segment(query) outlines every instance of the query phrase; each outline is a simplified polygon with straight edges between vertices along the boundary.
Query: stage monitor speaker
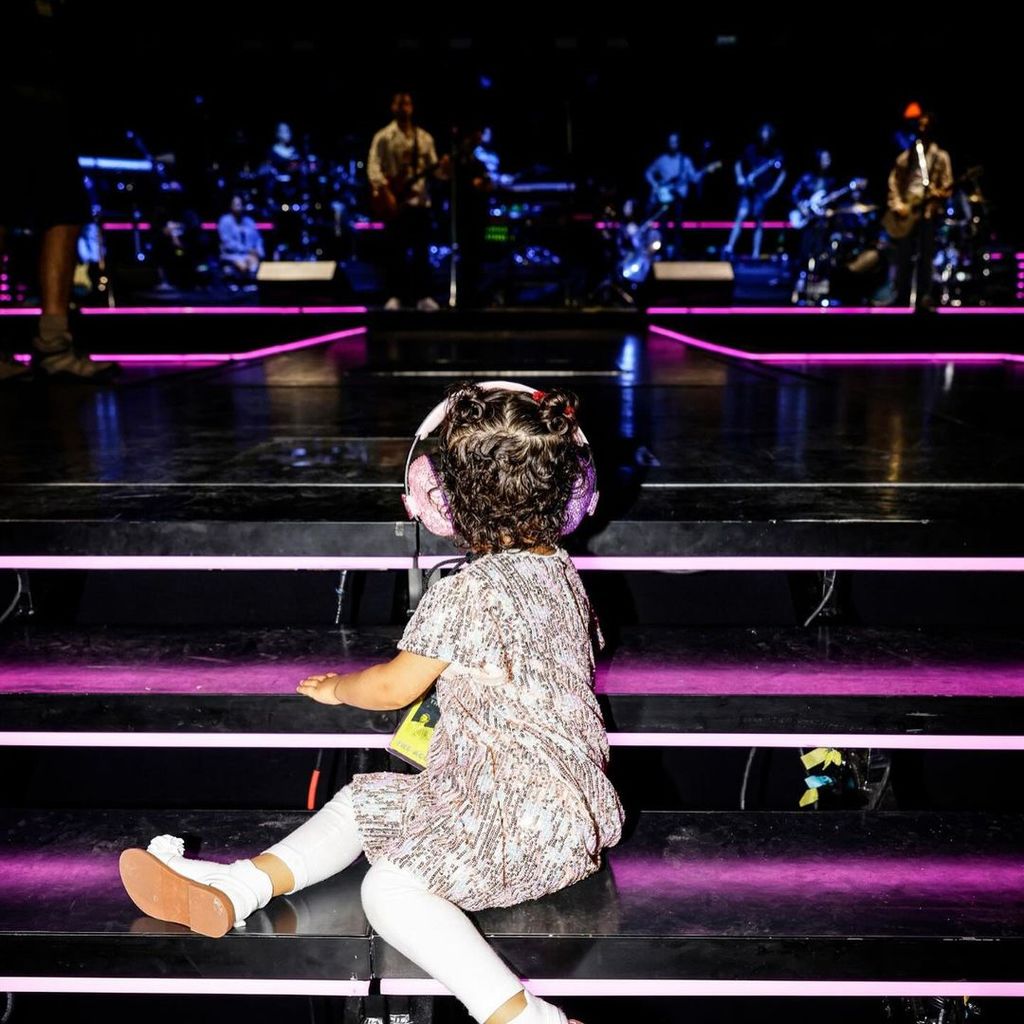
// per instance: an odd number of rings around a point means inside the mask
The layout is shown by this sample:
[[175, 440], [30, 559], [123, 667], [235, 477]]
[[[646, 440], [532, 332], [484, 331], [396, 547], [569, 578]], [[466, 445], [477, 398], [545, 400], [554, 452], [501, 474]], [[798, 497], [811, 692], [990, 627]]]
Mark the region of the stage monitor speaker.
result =
[[332, 260], [316, 261], [282, 261], [262, 261], [257, 272], [257, 283], [261, 298], [269, 301], [288, 302], [308, 302], [316, 300], [330, 300], [339, 298], [348, 290], [343, 274], [339, 274], [337, 261]]
[[734, 275], [731, 263], [722, 261], [663, 261], [654, 263], [647, 287], [647, 304], [652, 305], [728, 305], [732, 300]]
[[332, 260], [326, 261], [265, 261], [260, 263], [257, 273], [257, 282], [305, 282], [309, 281], [328, 282], [333, 281], [337, 267], [337, 262]]

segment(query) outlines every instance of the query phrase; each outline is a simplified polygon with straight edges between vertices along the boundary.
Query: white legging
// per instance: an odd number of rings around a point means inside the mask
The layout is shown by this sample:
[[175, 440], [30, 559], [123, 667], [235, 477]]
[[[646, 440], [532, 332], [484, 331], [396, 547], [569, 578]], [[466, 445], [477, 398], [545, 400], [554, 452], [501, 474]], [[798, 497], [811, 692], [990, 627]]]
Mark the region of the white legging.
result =
[[[458, 906], [430, 892], [418, 878], [401, 868], [383, 860], [372, 865], [362, 883], [361, 894], [364, 911], [371, 926], [392, 946], [443, 985], [464, 1004], [472, 1017], [481, 1023], [523, 987]], [[296, 882], [292, 893], [333, 876], [355, 861], [364, 848], [354, 815], [350, 791], [347, 785], [316, 813], [285, 838], [264, 851], [277, 857], [289, 867]], [[524, 1023], [535, 1016], [530, 1010], [522, 1015]]]

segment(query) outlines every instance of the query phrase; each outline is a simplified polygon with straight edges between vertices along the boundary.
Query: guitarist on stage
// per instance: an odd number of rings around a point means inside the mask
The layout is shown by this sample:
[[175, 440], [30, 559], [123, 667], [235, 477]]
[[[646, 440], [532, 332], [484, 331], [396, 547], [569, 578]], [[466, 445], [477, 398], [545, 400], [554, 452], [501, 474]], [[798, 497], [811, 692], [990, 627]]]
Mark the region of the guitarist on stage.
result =
[[671, 222], [676, 226], [665, 254], [669, 258], [678, 257], [681, 244], [684, 208], [692, 186], [698, 186], [706, 174], [711, 173], [721, 167], [719, 163], [710, 164], [698, 171], [690, 157], [682, 153], [679, 133], [673, 132], [668, 135], [666, 150], [649, 165], [645, 172], [645, 178], [650, 188], [650, 193], [647, 208], [647, 217]]
[[935, 115], [926, 111], [918, 118], [916, 137], [897, 158], [888, 178], [888, 210], [883, 225], [894, 243], [894, 299], [897, 304], [914, 304], [919, 311], [932, 306], [932, 268], [936, 218], [952, 194], [954, 181], [949, 153], [939, 147], [934, 140]]
[[824, 243], [823, 235], [827, 233], [828, 225], [824, 218], [826, 211], [821, 205], [822, 199], [827, 197], [835, 188], [835, 178], [830, 174], [832, 159], [829, 149], [821, 148], [815, 151], [815, 166], [798, 179], [791, 192], [794, 211], [790, 216], [791, 225], [801, 230], [799, 259], [801, 268], [806, 268], [810, 259], [820, 252]]
[[774, 126], [767, 122], [759, 128], [757, 140], [746, 147], [743, 155], [735, 164], [735, 174], [740, 196], [736, 217], [729, 240], [722, 252], [723, 259], [731, 259], [745, 220], [750, 217], [756, 221], [753, 241], [752, 254], [755, 258], [760, 256], [763, 228], [764, 211], [767, 204], [777, 193], [785, 180], [786, 174], [782, 152], [776, 144]]
[[404, 300], [414, 302], [419, 310], [434, 311], [440, 307], [430, 293], [431, 273], [428, 255], [431, 225], [428, 177], [448, 178], [450, 157], [438, 158], [433, 137], [413, 123], [414, 106], [411, 94], [399, 91], [393, 97], [391, 108], [394, 120], [373, 137], [367, 162], [367, 170], [374, 213], [385, 222], [385, 285], [389, 297], [384, 308], [389, 310], [400, 309]]

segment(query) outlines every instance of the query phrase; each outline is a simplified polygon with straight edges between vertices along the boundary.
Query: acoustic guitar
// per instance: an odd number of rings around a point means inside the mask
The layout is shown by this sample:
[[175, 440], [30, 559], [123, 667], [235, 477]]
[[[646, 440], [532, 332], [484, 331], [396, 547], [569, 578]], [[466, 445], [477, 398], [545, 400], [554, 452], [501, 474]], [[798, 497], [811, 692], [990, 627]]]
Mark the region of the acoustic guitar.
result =
[[890, 206], [882, 220], [882, 226], [892, 240], [899, 240], [909, 235], [925, 215], [929, 207], [942, 200], [950, 198], [955, 188], [969, 180], [973, 181], [982, 175], [983, 169], [980, 165], [970, 168], [954, 182], [950, 189], [941, 191], [929, 188], [924, 195], [912, 197], [903, 204], [907, 207], [906, 213], [899, 213]]

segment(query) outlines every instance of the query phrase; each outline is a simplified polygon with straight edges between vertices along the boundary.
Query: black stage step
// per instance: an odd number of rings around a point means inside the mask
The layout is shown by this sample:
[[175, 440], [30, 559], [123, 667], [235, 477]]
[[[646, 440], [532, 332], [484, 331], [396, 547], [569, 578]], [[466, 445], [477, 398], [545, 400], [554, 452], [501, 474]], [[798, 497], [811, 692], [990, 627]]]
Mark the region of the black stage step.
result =
[[[599, 873], [547, 899], [475, 915], [479, 925], [515, 969], [552, 992], [639, 994], [662, 986], [723, 982], [752, 994], [783, 984], [818, 984], [837, 995], [847, 985], [872, 985], [874, 994], [906, 992], [915, 983], [954, 992], [1024, 994], [1024, 905], [1019, 898], [1024, 878], [1024, 817], [1012, 815], [832, 812], [698, 813], [645, 812]], [[164, 832], [203, 839], [202, 853], [225, 859], [258, 851], [293, 828], [304, 816], [290, 812], [20, 812], [0, 811], [2, 890], [0, 894], [0, 983], [37, 990], [68, 986], [88, 990], [98, 977], [143, 992], [168, 983], [217, 985], [218, 980], [262, 979], [264, 992], [306, 991], [296, 984], [356, 979], [382, 978], [385, 991], [435, 991], [414, 967], [368, 931], [357, 900], [360, 866], [293, 897], [276, 899], [241, 931], [213, 941], [140, 916], [123, 892], [116, 873], [119, 850]]]
[[[197, 484], [180, 487], [129, 484], [91, 485], [11, 484], [0, 486], [0, 568], [204, 568], [203, 559], [218, 559], [217, 568], [400, 568], [411, 566], [417, 543], [417, 528], [400, 517], [400, 483], [351, 483], [343, 487], [312, 483], [289, 486]], [[1024, 566], [1024, 537], [1017, 525], [1024, 517], [1024, 491], [1018, 485], [980, 489], [822, 487], [681, 485], [666, 483], [625, 495], [605, 487], [602, 500], [611, 519], [585, 525], [567, 544], [585, 567], [613, 567], [623, 559], [646, 559], [642, 567], [658, 569], [658, 559], [692, 559], [731, 568], [800, 568], [807, 559], [806, 568], [854, 567], [936, 568], [935, 559], [976, 559], [975, 569]], [[450, 543], [421, 531], [421, 551], [438, 557], [458, 554]], [[132, 567], [122, 563], [125, 556], [139, 561]]]
[[[74, 977], [116, 979], [130, 991], [155, 990], [125, 979], [175, 981], [185, 985], [177, 991], [245, 991], [212, 982], [245, 979], [298, 979], [366, 982], [371, 970], [369, 929], [359, 902], [359, 886], [365, 867], [362, 863], [317, 887], [313, 903], [301, 894], [280, 898], [248, 920], [246, 929], [232, 932], [228, 940], [215, 941], [141, 915], [125, 894], [118, 875], [118, 856], [123, 847], [146, 846], [154, 835], [169, 833], [185, 838], [188, 852], [226, 861], [258, 853], [293, 830], [307, 816], [297, 812], [67, 811], [40, 812], [0, 810], [0, 876], [4, 880], [0, 904], [0, 970], [13, 977], [39, 978], [37, 992], [54, 988], [45, 979]], [[289, 992], [285, 983], [263, 991]], [[188, 849], [192, 840], [203, 842], [200, 850]], [[353, 987], [353, 995], [365, 990], [365, 985]]]
[[[721, 357], [625, 326], [589, 330], [552, 320], [526, 330], [450, 331], [428, 317], [417, 331], [381, 327], [364, 336], [271, 359], [192, 370], [128, 368], [117, 387], [83, 394], [82, 389], [13, 389], [0, 413], [0, 568], [405, 568], [419, 545], [399, 502], [403, 469], [412, 431], [452, 381], [466, 376], [522, 379], [543, 388], [568, 385], [580, 394], [581, 420], [594, 447], [602, 495], [597, 515], [568, 542], [591, 566], [663, 568], [934, 568], [1024, 569], [1024, 485], [1020, 478], [1019, 375], [1010, 366], [926, 365], [763, 366]], [[200, 351], [217, 337], [216, 317], [188, 320], [189, 340]], [[450, 544], [423, 534], [420, 549], [436, 555], [451, 553]], [[776, 318], [772, 344], [785, 348], [786, 318]], [[741, 341], [747, 319], [722, 317], [728, 327]], [[865, 328], [907, 318], [868, 317]], [[834, 321], [809, 317], [821, 332]]]
[[[1024, 981], [1024, 906], [1018, 897], [1024, 876], [1024, 821], [1019, 817], [993, 818], [975, 814], [936, 815], [896, 813], [787, 812], [742, 814], [643, 812], [634, 833], [609, 855], [609, 868], [548, 899], [476, 915], [485, 934], [524, 977], [551, 980], [545, 990], [587, 992], [624, 994], [659, 991], [647, 982], [691, 982], [695, 980], [750, 982], [753, 995], [761, 983], [824, 981], [840, 990], [843, 982], [876, 982], [893, 994], [907, 982], [963, 982], [1009, 982]], [[419, 970], [375, 938], [375, 972], [387, 979], [421, 978]], [[391, 985], [389, 991], [416, 991], [416, 986]], [[618, 987], [599, 984], [608, 978], [621, 981]]]
[[[597, 688], [613, 743], [625, 745], [815, 745], [814, 738], [843, 737], [836, 745], [948, 747], [967, 749], [1019, 749], [1024, 743], [1024, 641], [1019, 631], [989, 629], [759, 628], [629, 628], [598, 663]], [[322, 705], [295, 694], [297, 681], [318, 671], [351, 671], [394, 656], [398, 626], [359, 629], [95, 629], [87, 631], [31, 630], [7, 640], [0, 655], [0, 738], [4, 744], [72, 745], [333, 746], [385, 746], [398, 715]]]

